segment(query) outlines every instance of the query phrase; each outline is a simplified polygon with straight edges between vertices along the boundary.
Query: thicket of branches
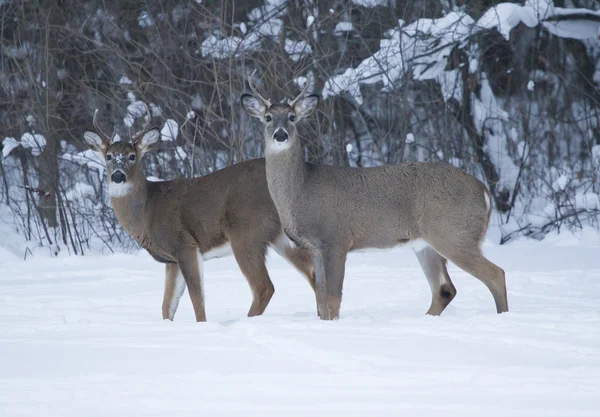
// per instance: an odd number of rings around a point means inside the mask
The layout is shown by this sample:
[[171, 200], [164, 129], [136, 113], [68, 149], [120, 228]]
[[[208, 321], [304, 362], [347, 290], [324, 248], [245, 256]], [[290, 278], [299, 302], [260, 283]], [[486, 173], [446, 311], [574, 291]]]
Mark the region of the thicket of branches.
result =
[[107, 200], [102, 162], [82, 143], [83, 130], [91, 128], [93, 111], [98, 108], [101, 124], [125, 141], [147, 117], [142, 102], [150, 104], [153, 124], [162, 128], [163, 141], [157, 153], [146, 156], [147, 173], [161, 179], [197, 176], [264, 153], [259, 125], [246, 116], [238, 103], [248, 77], [256, 68], [263, 94], [277, 100], [295, 96], [309, 79], [312, 91], [324, 96], [318, 114], [301, 129], [309, 161], [328, 164], [366, 166], [421, 160], [445, 160], [483, 179], [494, 196], [495, 220], [503, 226], [503, 241], [519, 234], [541, 237], [551, 229], [595, 224], [599, 204], [597, 176], [600, 159], [599, 100], [600, 71], [599, 8], [595, 0], [503, 2], [488, 0], [426, 0], [422, 1], [352, 0], [165, 0], [153, 1], [113, 0], [0, 1], [0, 212], [9, 214], [17, 230], [37, 245], [84, 254], [95, 239], [109, 247], [133, 245], [117, 224]]

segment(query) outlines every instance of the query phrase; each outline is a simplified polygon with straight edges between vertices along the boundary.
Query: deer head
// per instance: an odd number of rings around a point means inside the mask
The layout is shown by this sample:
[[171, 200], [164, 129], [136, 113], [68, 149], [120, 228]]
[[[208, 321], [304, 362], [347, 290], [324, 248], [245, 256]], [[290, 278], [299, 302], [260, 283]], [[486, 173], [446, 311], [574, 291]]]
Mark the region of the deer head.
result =
[[88, 130], [84, 132], [84, 140], [91, 149], [102, 154], [105, 160], [110, 193], [112, 197], [119, 197], [127, 194], [133, 181], [144, 178], [139, 162], [144, 154], [153, 148], [153, 146], [159, 142], [160, 137], [160, 133], [158, 129], [154, 129], [148, 130], [151, 116], [148, 106], [144, 103], [148, 118], [144, 126], [141, 131], [133, 135], [130, 142], [114, 142], [115, 130], [111, 136], [106, 135], [98, 124], [97, 119], [98, 109], [94, 112], [93, 123], [95, 131]]
[[296, 139], [296, 124], [303, 118], [311, 114], [316, 108], [320, 101], [320, 97], [314, 94], [305, 96], [310, 84], [308, 78], [305, 86], [299, 95], [294, 100], [289, 100], [285, 103], [280, 103], [272, 104], [270, 99], [266, 99], [259, 94], [253, 83], [252, 79], [256, 71], [256, 69], [249, 78], [249, 85], [254, 95], [250, 94], [243, 94], [241, 97], [241, 104], [244, 109], [249, 115], [257, 118], [262, 121], [265, 127], [265, 138], [267, 150], [275, 150], [288, 148]]

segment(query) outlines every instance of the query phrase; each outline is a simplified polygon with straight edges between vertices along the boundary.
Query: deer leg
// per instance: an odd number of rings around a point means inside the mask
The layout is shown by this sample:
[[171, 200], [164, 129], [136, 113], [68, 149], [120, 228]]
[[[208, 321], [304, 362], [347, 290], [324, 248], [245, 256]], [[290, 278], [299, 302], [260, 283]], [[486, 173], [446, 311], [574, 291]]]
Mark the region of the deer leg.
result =
[[256, 245], [261, 240], [253, 239], [238, 239], [232, 238], [230, 242], [234, 256], [243, 274], [246, 278], [251, 289], [253, 297], [253, 301], [248, 314], [249, 318], [263, 314], [271, 299], [274, 293], [274, 287], [268, 273], [265, 263], [266, 246]]
[[187, 286], [190, 297], [194, 310], [197, 322], [202, 322], [206, 321], [206, 317], [204, 299], [203, 295], [202, 280], [198, 257], [199, 253], [197, 247], [191, 247], [180, 250], [178, 259], [178, 263]]
[[162, 307], [162, 311], [163, 319], [168, 319], [172, 321], [178, 307], [179, 301], [185, 289], [186, 285], [178, 264], [174, 263], [168, 263], [166, 266], [164, 295]]
[[345, 270], [346, 253], [333, 250], [328, 250], [319, 253], [313, 256], [313, 263], [315, 268], [318, 306], [321, 319], [326, 320], [338, 319], [341, 305], [343, 283]]
[[[305, 251], [301, 249], [287, 248], [282, 252], [282, 256], [286, 259], [300, 271], [306, 278], [308, 282], [316, 296], [317, 290], [316, 291], [315, 273], [313, 265], [311, 259], [310, 255]], [[319, 311], [317, 308], [317, 314]]]
[[318, 314], [321, 320], [330, 320], [329, 314], [327, 290], [326, 281], [327, 277], [326, 275], [325, 260], [322, 252], [318, 250], [314, 250], [311, 256], [314, 268], [315, 278], [315, 284]]
[[328, 304], [329, 307], [330, 319], [338, 319], [340, 312], [342, 298], [343, 284], [345, 274], [346, 252], [329, 251], [326, 260], [325, 269], [326, 267], [327, 282]]
[[425, 274], [432, 292], [432, 302], [427, 314], [432, 315], [440, 315], [451, 301], [453, 300], [457, 292], [448, 274], [446, 266], [446, 259], [439, 254], [431, 247], [427, 247], [423, 249], [415, 252], [421, 266]]
[[455, 264], [460, 268], [477, 278], [485, 284], [493, 295], [498, 313], [509, 312], [507, 294], [504, 270], [494, 264], [484, 257], [479, 246], [472, 247], [466, 251], [464, 246], [458, 245], [452, 247], [448, 246], [446, 251], [440, 251], [444, 256]]

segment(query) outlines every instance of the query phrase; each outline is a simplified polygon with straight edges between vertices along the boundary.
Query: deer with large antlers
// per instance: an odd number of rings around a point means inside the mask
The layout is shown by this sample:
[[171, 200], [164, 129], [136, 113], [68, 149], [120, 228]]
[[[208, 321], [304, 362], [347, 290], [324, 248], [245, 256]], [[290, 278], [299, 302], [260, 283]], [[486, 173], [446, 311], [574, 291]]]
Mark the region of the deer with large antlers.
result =
[[320, 100], [319, 95], [306, 95], [309, 85], [309, 80], [298, 97], [286, 103], [273, 104], [258, 93], [252, 82], [253, 73], [249, 78], [249, 84], [254, 94], [242, 94], [241, 99], [242, 106], [248, 114], [261, 120], [264, 125], [266, 168], [268, 188], [287, 235], [296, 245], [310, 251], [315, 271], [317, 300], [320, 318], [325, 320], [339, 318], [346, 258], [350, 251], [368, 248], [390, 248], [405, 244], [412, 245], [432, 290], [432, 302], [427, 314], [439, 316], [456, 295], [456, 290], [447, 271], [446, 264], [449, 260], [484, 283], [493, 295], [498, 313], [508, 312], [508, 306], [504, 271], [484, 257], [481, 251], [481, 243], [486, 232], [491, 210], [490, 194], [482, 183], [472, 176], [448, 164], [440, 162], [407, 163], [370, 168], [357, 168], [316, 165], [305, 162], [302, 146], [297, 134], [297, 124], [315, 110]]
[[202, 264], [204, 260], [232, 253], [252, 289], [253, 301], [247, 316], [255, 316], [263, 313], [274, 293], [274, 288], [265, 265], [265, 255], [269, 245], [293, 264], [307, 279], [314, 290], [314, 276], [310, 255], [303, 249], [294, 248], [283, 232], [277, 212], [270, 197], [266, 183], [264, 159], [249, 160], [198, 178], [156, 182], [146, 180], [141, 163], [142, 156], [160, 141], [160, 132], [156, 129], [148, 130], [150, 113], [146, 105], [147, 121], [142, 131], [131, 138], [131, 142], [114, 141], [114, 135], [107, 136], [97, 123], [97, 109], [92, 122], [96, 131], [86, 131], [83, 137], [90, 148], [102, 154], [105, 159], [109, 194], [117, 219], [126, 231], [156, 260], [166, 265], [166, 278], [162, 310], [163, 318], [173, 320], [181, 296], [187, 286], [197, 321], [206, 321], [202, 281]]

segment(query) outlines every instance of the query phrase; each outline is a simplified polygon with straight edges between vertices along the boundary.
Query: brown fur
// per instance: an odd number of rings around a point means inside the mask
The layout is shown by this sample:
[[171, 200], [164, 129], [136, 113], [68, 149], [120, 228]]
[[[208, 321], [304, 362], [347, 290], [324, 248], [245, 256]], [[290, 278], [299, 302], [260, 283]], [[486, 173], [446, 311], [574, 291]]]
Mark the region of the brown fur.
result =
[[[131, 188], [125, 196], [111, 196], [111, 202], [118, 220], [126, 231], [157, 260], [166, 264], [166, 276], [163, 306], [163, 318], [172, 320], [184, 287], [187, 286], [198, 322], [206, 319], [198, 256], [225, 244], [229, 243], [242, 272], [248, 281], [253, 294], [253, 301], [248, 316], [262, 315], [275, 291], [265, 266], [265, 254], [269, 245], [276, 245], [282, 234], [281, 224], [267, 188], [264, 159], [246, 161], [199, 178], [156, 182], [147, 181], [140, 165], [141, 156], [149, 149], [143, 138], [134, 145], [123, 142], [112, 143], [100, 136], [104, 140], [99, 143], [92, 132], [86, 132], [86, 140], [92, 149], [102, 152], [105, 158], [110, 154], [111, 160], [106, 162], [109, 187], [115, 186], [111, 181], [111, 172], [118, 170], [127, 176], [125, 184], [130, 184]], [[314, 277], [310, 256], [305, 250], [294, 248], [280, 248], [281, 252], [307, 279], [314, 289]], [[186, 284], [178, 286], [177, 280], [180, 271]], [[128, 161], [131, 154], [135, 155], [135, 161]]]
[[301, 143], [296, 133], [296, 123], [315, 109], [319, 101], [318, 96], [306, 96], [293, 107], [287, 104], [276, 104], [269, 106], [252, 95], [244, 94], [242, 98], [242, 105], [249, 114], [260, 119], [265, 125], [264, 137], [266, 146], [266, 171], [268, 187], [286, 232], [290, 238], [311, 252], [315, 271], [318, 306], [322, 319], [333, 319], [339, 316], [346, 255], [350, 251], [363, 248], [388, 248], [410, 241], [421, 239], [428, 244], [416, 253], [432, 290], [432, 303], [428, 313], [436, 315], [440, 314], [457, 293], [446, 270], [447, 259], [482, 281], [492, 292], [498, 313], [508, 311], [504, 271], [486, 259], [481, 252], [480, 245], [487, 228], [490, 212], [483, 197], [490, 194], [479, 180], [448, 164], [439, 162], [409, 163], [371, 168], [351, 168], [317, 165], [305, 163]]

